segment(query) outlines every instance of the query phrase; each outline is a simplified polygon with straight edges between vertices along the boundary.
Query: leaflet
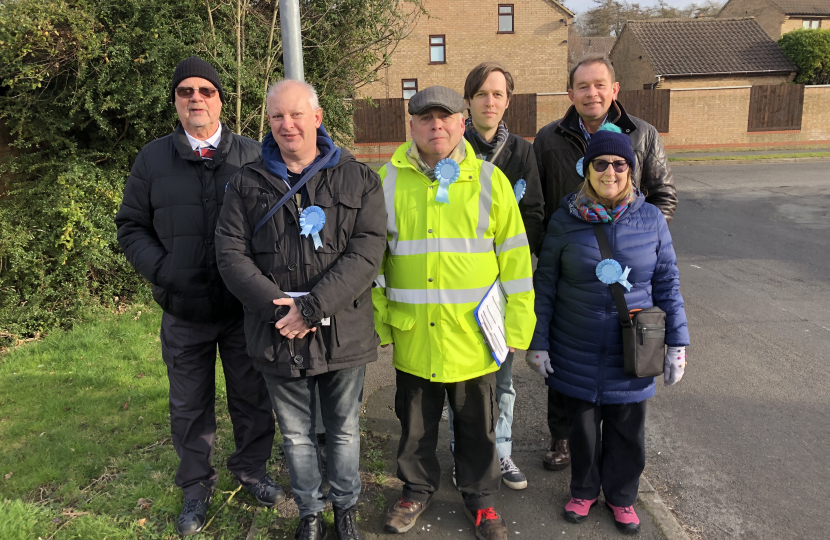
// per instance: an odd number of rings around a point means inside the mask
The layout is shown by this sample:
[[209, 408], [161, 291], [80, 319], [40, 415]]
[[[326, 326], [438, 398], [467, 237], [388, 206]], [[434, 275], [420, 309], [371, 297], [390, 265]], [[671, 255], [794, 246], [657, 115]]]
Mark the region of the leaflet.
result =
[[507, 300], [498, 278], [487, 292], [474, 311], [474, 315], [494, 359], [499, 367], [506, 358], [509, 352], [506, 342], [505, 316]]

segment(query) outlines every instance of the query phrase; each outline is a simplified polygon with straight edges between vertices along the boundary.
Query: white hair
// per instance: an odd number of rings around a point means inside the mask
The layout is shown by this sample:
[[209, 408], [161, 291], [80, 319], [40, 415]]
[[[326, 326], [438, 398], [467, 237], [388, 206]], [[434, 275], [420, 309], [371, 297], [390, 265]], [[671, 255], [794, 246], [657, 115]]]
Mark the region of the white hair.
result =
[[266, 96], [266, 105], [271, 96], [275, 95], [281, 91], [287, 86], [298, 86], [304, 89], [308, 94], [308, 100], [310, 107], [314, 110], [320, 109], [318, 95], [313, 86], [303, 81], [291, 79], [281, 79], [270, 86]]

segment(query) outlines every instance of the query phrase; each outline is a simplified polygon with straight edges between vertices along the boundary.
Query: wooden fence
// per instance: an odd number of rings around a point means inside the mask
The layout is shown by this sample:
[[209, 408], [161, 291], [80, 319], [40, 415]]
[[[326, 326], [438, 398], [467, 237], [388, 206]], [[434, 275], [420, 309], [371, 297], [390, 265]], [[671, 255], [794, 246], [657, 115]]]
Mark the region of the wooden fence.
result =
[[406, 120], [404, 106], [405, 100], [401, 98], [393, 98], [389, 99], [373, 99], [374, 106], [364, 100], [357, 101], [354, 114], [355, 143], [393, 143], [406, 141]]
[[503, 119], [507, 126], [510, 133], [523, 137], [535, 137], [537, 130], [537, 98], [536, 94], [513, 94], [511, 98], [509, 106], [505, 112]]
[[750, 103], [747, 132], [770, 131], [801, 130], [804, 95], [804, 85], [798, 84], [780, 84], [778, 85], [770, 85], [752, 86], [750, 94]]
[[646, 121], [655, 127], [659, 133], [669, 133], [669, 127], [670, 106], [671, 96], [671, 91], [667, 89], [659, 89], [655, 90], [638, 90], [620, 91], [618, 97], [618, 101], [622, 103], [627, 113]]

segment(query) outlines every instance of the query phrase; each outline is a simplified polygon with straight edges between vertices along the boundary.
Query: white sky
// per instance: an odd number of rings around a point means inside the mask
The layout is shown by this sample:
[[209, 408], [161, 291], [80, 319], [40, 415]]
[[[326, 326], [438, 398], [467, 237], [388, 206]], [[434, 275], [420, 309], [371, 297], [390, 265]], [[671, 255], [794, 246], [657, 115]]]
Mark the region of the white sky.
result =
[[[564, 4], [571, 10], [578, 14], [596, 6], [596, 4], [590, 0], [564, 0]], [[676, 7], [683, 7], [691, 3], [694, 0], [666, 0], [666, 4]], [[629, 0], [629, 3], [638, 3], [642, 6], [652, 6], [658, 3], [654, 0]], [[696, 3], [703, 3], [699, 1]]]

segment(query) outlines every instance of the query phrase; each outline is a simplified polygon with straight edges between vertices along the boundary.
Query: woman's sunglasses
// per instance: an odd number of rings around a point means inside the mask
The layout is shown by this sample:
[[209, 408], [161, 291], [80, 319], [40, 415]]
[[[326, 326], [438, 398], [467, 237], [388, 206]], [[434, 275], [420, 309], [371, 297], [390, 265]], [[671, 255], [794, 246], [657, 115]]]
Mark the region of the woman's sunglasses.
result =
[[217, 92], [217, 88], [201, 87], [197, 88], [185, 87], [177, 87], [175, 91], [177, 96], [184, 98], [188, 98], [193, 97], [194, 91], [198, 91], [203, 97], [207, 98], [211, 98], [215, 96]]
[[593, 168], [595, 171], [600, 173], [605, 172], [609, 165], [612, 165], [615, 172], [618, 173], [623, 173], [629, 168], [628, 162], [624, 160], [620, 160], [611, 162], [603, 160], [593, 160], [592, 163]]

